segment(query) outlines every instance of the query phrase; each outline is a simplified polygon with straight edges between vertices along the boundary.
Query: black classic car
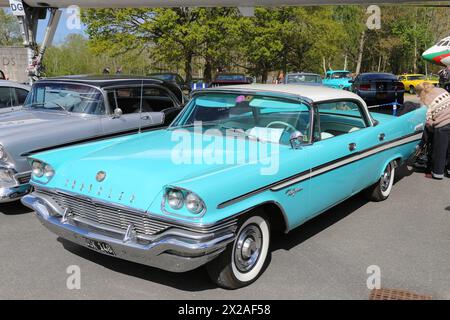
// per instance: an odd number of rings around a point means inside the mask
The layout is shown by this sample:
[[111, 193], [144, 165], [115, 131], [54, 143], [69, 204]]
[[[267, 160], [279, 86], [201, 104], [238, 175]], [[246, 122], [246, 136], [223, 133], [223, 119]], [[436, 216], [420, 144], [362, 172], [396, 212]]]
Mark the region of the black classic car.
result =
[[183, 91], [189, 91], [191, 90], [191, 86], [184, 80], [182, 76], [176, 73], [172, 73], [168, 72], [166, 73], [152, 73], [148, 75], [149, 77], [177, 84]]
[[399, 81], [395, 75], [387, 73], [361, 73], [352, 82], [351, 91], [359, 95], [366, 102], [368, 106], [375, 106], [393, 104], [403, 104], [404, 100], [405, 88], [403, 83]]
[[221, 73], [216, 76], [214, 80], [210, 83], [209, 87], [218, 87], [234, 85], [241, 85], [250, 84], [252, 83], [252, 79], [243, 74], [231, 73]]

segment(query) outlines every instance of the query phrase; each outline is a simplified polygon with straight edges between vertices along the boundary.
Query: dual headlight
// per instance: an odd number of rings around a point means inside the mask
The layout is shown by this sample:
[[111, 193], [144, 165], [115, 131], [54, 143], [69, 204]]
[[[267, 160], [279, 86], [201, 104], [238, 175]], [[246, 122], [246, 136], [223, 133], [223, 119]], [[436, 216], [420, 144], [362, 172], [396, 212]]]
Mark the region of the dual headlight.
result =
[[54, 176], [55, 172], [53, 168], [50, 165], [43, 162], [37, 160], [33, 160], [31, 166], [32, 164], [32, 172], [33, 176], [39, 180], [45, 179], [47, 183]]
[[166, 190], [166, 196], [165, 194], [166, 201], [169, 207], [175, 210], [179, 210], [184, 207], [193, 214], [200, 214], [204, 212], [206, 208], [204, 202], [196, 194], [189, 191], [175, 188], [170, 188]]

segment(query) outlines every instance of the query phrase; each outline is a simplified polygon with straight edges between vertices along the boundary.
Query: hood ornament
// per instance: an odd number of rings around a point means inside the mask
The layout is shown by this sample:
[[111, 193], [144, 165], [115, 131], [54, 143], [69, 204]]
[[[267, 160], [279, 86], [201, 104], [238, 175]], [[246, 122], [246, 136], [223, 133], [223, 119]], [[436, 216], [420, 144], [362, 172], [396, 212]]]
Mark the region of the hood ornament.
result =
[[102, 171], [99, 171], [96, 175], [96, 180], [99, 182], [101, 182], [105, 180], [106, 176], [106, 172]]

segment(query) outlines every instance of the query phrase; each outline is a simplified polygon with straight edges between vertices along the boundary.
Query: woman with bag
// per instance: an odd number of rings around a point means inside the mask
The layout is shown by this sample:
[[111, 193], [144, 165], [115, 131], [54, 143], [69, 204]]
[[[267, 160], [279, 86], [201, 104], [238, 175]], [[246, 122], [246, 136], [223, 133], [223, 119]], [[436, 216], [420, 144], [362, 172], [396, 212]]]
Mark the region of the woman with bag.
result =
[[432, 145], [432, 153], [431, 176], [435, 179], [443, 179], [446, 171], [450, 177], [450, 93], [443, 89], [434, 87], [435, 86], [430, 83], [425, 82], [416, 87], [416, 92], [422, 102], [428, 109], [426, 119], [426, 124], [428, 129], [433, 132]]

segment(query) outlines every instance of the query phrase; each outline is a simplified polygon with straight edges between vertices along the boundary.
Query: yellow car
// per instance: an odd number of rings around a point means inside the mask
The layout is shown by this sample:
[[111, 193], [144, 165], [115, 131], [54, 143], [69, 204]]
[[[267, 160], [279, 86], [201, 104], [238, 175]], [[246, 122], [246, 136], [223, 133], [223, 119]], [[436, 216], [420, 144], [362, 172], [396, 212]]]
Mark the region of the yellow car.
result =
[[433, 84], [437, 87], [439, 85], [439, 81], [430, 79], [425, 76], [426, 75], [420, 74], [407, 74], [399, 76], [398, 77], [399, 81], [400, 81], [404, 84], [406, 92], [407, 90], [411, 94], [415, 94], [415, 88], [420, 84], [424, 82], [428, 82]]

